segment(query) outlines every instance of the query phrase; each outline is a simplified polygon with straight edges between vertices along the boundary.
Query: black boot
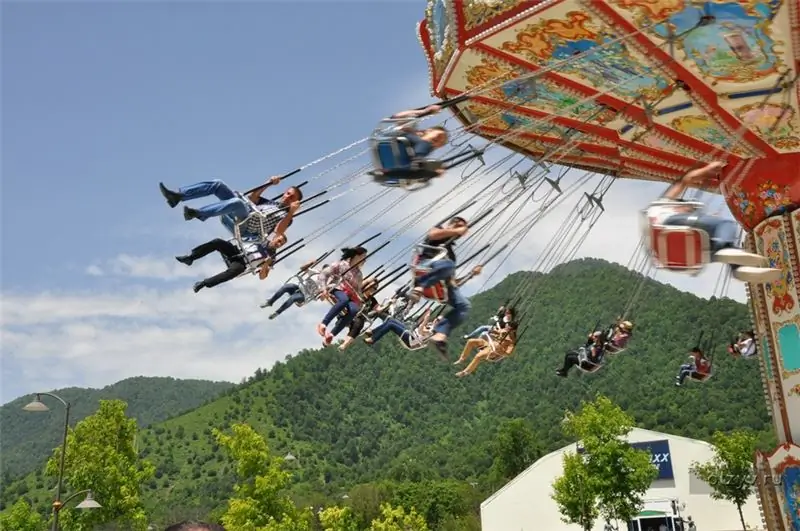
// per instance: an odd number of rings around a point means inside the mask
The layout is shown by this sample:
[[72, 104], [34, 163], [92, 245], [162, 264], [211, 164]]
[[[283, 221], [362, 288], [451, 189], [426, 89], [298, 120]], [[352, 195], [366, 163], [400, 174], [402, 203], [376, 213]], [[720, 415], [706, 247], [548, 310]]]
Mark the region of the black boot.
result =
[[203, 288], [206, 287], [204, 280], [199, 282], [195, 283], [193, 287], [193, 291], [196, 293]]
[[169, 190], [163, 183], [159, 183], [160, 192], [164, 197], [167, 201], [168, 205], [173, 208], [179, 204], [182, 199], [182, 195], [176, 192]]
[[184, 219], [188, 221], [189, 220], [199, 218], [199, 213], [197, 210], [189, 208], [190, 207], [184, 207], [183, 213], [184, 215]]
[[188, 266], [192, 266], [194, 259], [190, 256], [192, 255], [186, 255], [184, 256], [177, 256], [175, 257], [177, 261]]

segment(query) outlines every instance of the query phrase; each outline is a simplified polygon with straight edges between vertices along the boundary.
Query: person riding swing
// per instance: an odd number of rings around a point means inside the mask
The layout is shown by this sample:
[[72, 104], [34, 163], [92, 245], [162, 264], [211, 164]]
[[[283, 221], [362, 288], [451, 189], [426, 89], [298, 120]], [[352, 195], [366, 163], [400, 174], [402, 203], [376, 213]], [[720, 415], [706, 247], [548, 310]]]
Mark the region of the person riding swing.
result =
[[561, 377], [566, 377], [572, 367], [577, 366], [585, 372], [595, 372], [602, 367], [604, 360], [606, 346], [608, 342], [607, 331], [596, 331], [588, 335], [585, 345], [576, 350], [568, 351], [565, 356], [562, 368], [556, 370], [556, 374]]
[[[769, 261], [760, 255], [747, 252], [736, 245], [738, 225], [732, 220], [704, 213], [702, 204], [687, 202], [681, 199], [689, 185], [701, 183], [719, 174], [726, 163], [712, 162], [701, 168], [687, 172], [681, 179], [671, 185], [660, 199], [651, 203], [645, 212], [646, 231], [645, 237], [657, 262], [666, 269], [687, 270], [698, 273], [708, 261], [728, 264], [732, 271], [732, 276], [741, 281], [756, 283], [770, 282], [780, 278], [781, 270], [769, 268]], [[670, 245], [670, 234], [683, 234], [686, 240], [672, 240], [673, 244], [677, 242], [680, 246]], [[700, 238], [700, 249], [697, 253], [695, 236]], [[670, 253], [673, 249], [680, 252], [675, 253], [678, 259], [674, 260]], [[710, 253], [710, 257], [703, 254]]]
[[421, 109], [408, 110], [397, 113], [382, 121], [371, 137], [371, 142], [375, 169], [369, 173], [377, 183], [387, 186], [399, 186], [411, 190], [427, 187], [431, 179], [444, 175], [446, 170], [476, 158], [482, 160], [483, 152], [472, 148], [442, 160], [432, 159], [428, 157], [434, 150], [444, 147], [448, 140], [448, 133], [444, 126], [435, 126], [418, 131], [414, 126], [419, 118], [440, 112], [444, 105], [449, 105], [456, 102], [452, 100], [441, 105], [430, 105]]
[[454, 364], [457, 365], [465, 362], [471, 352], [477, 349], [477, 353], [465, 369], [456, 373], [456, 377], [463, 377], [473, 373], [477, 369], [478, 365], [484, 361], [490, 360], [497, 361], [509, 357], [515, 349], [517, 338], [517, 323], [511, 321], [505, 328], [493, 330], [485, 333], [486, 339], [481, 338], [469, 339], [465, 345], [461, 354]]

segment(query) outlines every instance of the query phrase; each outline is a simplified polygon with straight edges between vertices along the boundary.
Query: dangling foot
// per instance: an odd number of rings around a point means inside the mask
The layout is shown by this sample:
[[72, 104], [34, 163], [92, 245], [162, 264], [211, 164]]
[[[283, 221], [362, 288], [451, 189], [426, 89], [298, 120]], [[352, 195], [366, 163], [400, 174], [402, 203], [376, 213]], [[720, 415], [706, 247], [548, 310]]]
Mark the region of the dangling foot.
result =
[[199, 219], [199, 213], [196, 209], [192, 209], [188, 207], [184, 207], [183, 214], [186, 221], [194, 219]]
[[270, 301], [266, 301], [260, 305], [260, 308], [264, 308], [271, 307], [272, 305], [272, 303]]
[[758, 284], [772, 282], [782, 279], [782, 273], [781, 269], [776, 269], [757, 267], [741, 266], [743, 267], [737, 267], [732, 271], [732, 276], [738, 280], [749, 283]]
[[194, 260], [190, 255], [185, 255], [187, 256], [177, 256], [175, 257], [177, 261], [185, 265], [190, 266], [192, 265]]
[[457, 373], [456, 372], [456, 376], [460, 378], [463, 377], [467, 376], [469, 374], [464, 370], [461, 371]]
[[454, 365], [458, 365], [465, 362], [467, 360], [459, 358], [452, 364]]
[[159, 183], [160, 192], [164, 197], [167, 201], [168, 204], [172, 209], [180, 203], [182, 199], [182, 194], [169, 190], [163, 183]]
[[728, 264], [756, 267], [765, 267], [769, 265], [768, 259], [757, 254], [750, 253], [738, 248], [726, 248], [718, 251], [713, 255], [713, 261]]
[[318, 334], [322, 337], [324, 338], [326, 335], [326, 325], [325, 325], [321, 323], [319, 324], [318, 324], [316, 329]]
[[200, 290], [205, 287], [205, 285], [203, 281], [201, 281], [196, 283], [195, 283], [193, 287], [193, 290], [196, 294]]
[[278, 313], [276, 312], [274, 312], [270, 314], [268, 318], [270, 320], [274, 320], [278, 315]]
[[449, 363], [449, 359], [447, 353], [447, 346], [448, 348], [447, 337], [443, 334], [436, 334], [430, 341], [430, 343], [434, 348], [437, 352], [442, 360]]

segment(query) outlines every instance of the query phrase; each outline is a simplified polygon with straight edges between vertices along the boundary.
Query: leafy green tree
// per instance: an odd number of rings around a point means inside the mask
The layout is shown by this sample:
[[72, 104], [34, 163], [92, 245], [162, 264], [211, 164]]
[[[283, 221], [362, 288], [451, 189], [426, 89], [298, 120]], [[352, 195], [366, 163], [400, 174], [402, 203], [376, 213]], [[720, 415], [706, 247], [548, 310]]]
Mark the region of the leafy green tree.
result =
[[509, 481], [524, 471], [540, 457], [541, 453], [536, 443], [535, 435], [526, 421], [520, 418], [506, 420], [499, 428], [497, 435], [491, 446], [493, 458], [492, 475], [495, 481], [504, 483]]
[[600, 514], [608, 520], [616, 520], [627, 521], [635, 517], [643, 507], [643, 498], [652, 482], [657, 476], [657, 470], [652, 464], [649, 452], [632, 448], [623, 438], [632, 430], [635, 424], [634, 419], [606, 397], [599, 396], [594, 402], [584, 402], [580, 411], [575, 414], [568, 414], [563, 423], [564, 433], [581, 441], [584, 449], [583, 462], [595, 493]]
[[319, 513], [319, 519], [324, 531], [359, 531], [357, 519], [352, 510], [347, 507], [332, 506], [325, 509]]
[[[137, 427], [136, 420], [126, 416], [127, 404], [120, 400], [101, 400], [98, 410], [81, 421], [69, 432], [65, 460], [65, 481], [73, 491], [91, 489], [102, 508], [84, 511], [65, 508], [61, 510], [60, 518], [63, 528], [73, 531], [83, 531], [92, 529], [102, 524], [113, 522], [125, 523], [127, 528], [137, 531], [147, 529], [147, 516], [140, 496], [144, 486], [154, 475], [154, 466], [147, 461], [139, 458], [135, 446]], [[57, 476], [61, 450], [59, 446], [46, 464], [46, 473], [51, 476]]]
[[424, 518], [413, 509], [408, 512], [402, 507], [394, 507], [388, 504], [381, 505], [381, 516], [372, 522], [369, 531], [429, 531], [429, 528]]
[[43, 531], [45, 528], [45, 522], [41, 515], [34, 511], [29, 503], [24, 498], [20, 498], [14, 505], [10, 507], [0, 514], [0, 529], [12, 531]]
[[563, 475], [557, 478], [553, 484], [554, 493], [551, 497], [556, 503], [565, 523], [579, 525], [585, 531], [591, 531], [599, 515], [594, 477], [590, 476], [582, 455], [574, 452], [566, 452], [563, 457]]
[[737, 430], [727, 434], [718, 431], [713, 435], [714, 457], [705, 463], [693, 462], [690, 469], [700, 478], [712, 487], [712, 499], [726, 500], [736, 505], [740, 518], [742, 529], [746, 531], [747, 527], [743, 517], [742, 507], [753, 493], [753, 462], [758, 436], [750, 431]]
[[215, 429], [214, 433], [218, 444], [234, 462], [238, 482], [234, 487], [235, 494], [228, 502], [228, 507], [221, 520], [227, 528], [243, 531], [306, 531], [311, 529], [312, 514], [308, 510], [304, 511], [299, 510], [284, 492], [292, 475], [281, 468], [282, 461], [270, 454], [266, 440], [250, 426], [246, 424], [236, 424], [231, 427], [231, 436]]

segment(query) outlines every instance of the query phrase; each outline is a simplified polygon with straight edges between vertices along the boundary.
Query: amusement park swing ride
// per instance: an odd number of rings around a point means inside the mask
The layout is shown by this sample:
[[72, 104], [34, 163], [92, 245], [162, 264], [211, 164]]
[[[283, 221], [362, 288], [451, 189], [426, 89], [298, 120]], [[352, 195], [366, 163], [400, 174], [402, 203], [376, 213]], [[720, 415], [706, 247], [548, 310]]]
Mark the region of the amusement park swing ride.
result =
[[[784, 478], [780, 485], [758, 484], [765, 524], [771, 530], [800, 530], [800, 294], [800, 99], [800, 5], [795, 1], [765, 0], [729, 1], [583, 0], [502, 1], [430, 0], [417, 33], [429, 65], [431, 92], [440, 102], [403, 117], [391, 117], [380, 122], [371, 135], [281, 176], [280, 182], [321, 163], [329, 167], [295, 186], [298, 190], [342, 169], [346, 176], [326, 180], [322, 190], [302, 200], [295, 219], [367, 186], [372, 195], [303, 237], [279, 249], [267, 265], [272, 268], [318, 239], [330, 245], [330, 231], [360, 213], [377, 212], [290, 278], [303, 298], [296, 307], [317, 299], [339, 304], [328, 292], [338, 288], [357, 309], [341, 306], [340, 320], [363, 319], [352, 337], [365, 335], [379, 313], [365, 308], [381, 308], [382, 320], [395, 319], [403, 335], [415, 330], [422, 315], [441, 316], [448, 306], [455, 276], [420, 290], [421, 305], [407, 296], [418, 280], [448, 256], [447, 242], [400, 244], [399, 239], [425, 222], [427, 216], [448, 213], [437, 226], [462, 215], [470, 217], [468, 232], [458, 239], [459, 258], [455, 265], [465, 283], [482, 274], [485, 286], [538, 223], [594, 180], [594, 190], [585, 192], [543, 250], [532, 270], [543, 272], [574, 257], [605, 210], [603, 199], [617, 179], [655, 180], [671, 186], [700, 165], [725, 163], [720, 173], [691, 184], [697, 193], [720, 194], [746, 233], [745, 248], [769, 266], [770, 277], [747, 278], [747, 290], [767, 403], [781, 445], [772, 452], [754, 456], [759, 475]], [[712, 236], [700, 227], [656, 223], [642, 215], [643, 235], [631, 262], [645, 258], [634, 270], [640, 277], [617, 322], [623, 322], [653, 269], [697, 275], [712, 261]], [[337, 248], [362, 240], [357, 248], [379, 238], [385, 241], [364, 256], [397, 251], [370, 272], [352, 275], [354, 286], [342, 279], [361, 263], [352, 265], [334, 285], [320, 286], [314, 281]], [[238, 248], [268, 240], [280, 206], [268, 211], [246, 201], [253, 190], [237, 196], [249, 206], [247, 219], [221, 218]], [[417, 151], [436, 128], [420, 130], [422, 120], [444, 109], [460, 123], [437, 148], [450, 149], [442, 158], [422, 158]], [[520, 323], [529, 315], [537, 279], [520, 282], [507, 304], [516, 307]], [[600, 370], [605, 363], [588, 360], [585, 347], [577, 367], [586, 374]], [[398, 210], [405, 215], [364, 240], [363, 235]], [[507, 336], [484, 336], [486, 348], [492, 349]], [[245, 274], [259, 272], [264, 259], [248, 262]], [[703, 202], [679, 200], [679, 206], [701, 210]], [[402, 284], [378, 304], [376, 296], [398, 283]], [[459, 182], [443, 192], [441, 187], [456, 174]], [[705, 375], [691, 375], [695, 381], [709, 381], [714, 368]], [[486, 359], [496, 362], [507, 357], [493, 351]], [[564, 181], [568, 168], [584, 174]], [[665, 206], [677, 206], [678, 199], [661, 200]], [[409, 349], [416, 350], [426, 341], [415, 341]]]

